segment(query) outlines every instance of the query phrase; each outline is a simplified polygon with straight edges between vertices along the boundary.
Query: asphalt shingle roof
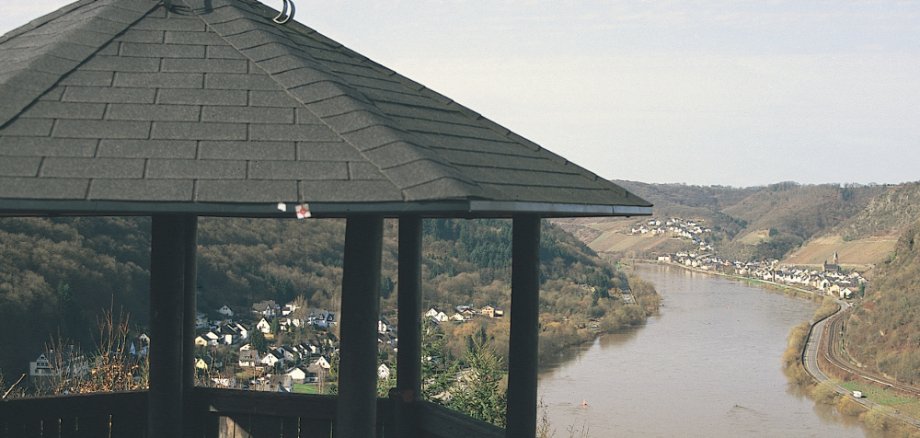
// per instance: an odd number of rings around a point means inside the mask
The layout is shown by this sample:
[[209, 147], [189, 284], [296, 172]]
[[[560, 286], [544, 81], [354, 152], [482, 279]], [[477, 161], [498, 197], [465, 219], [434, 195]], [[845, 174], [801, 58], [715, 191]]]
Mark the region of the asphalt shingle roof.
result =
[[[295, 21], [279, 26], [270, 20], [277, 12], [257, 2], [242, 0], [175, 0], [172, 10], [150, 0], [81, 0], [0, 37], [0, 214], [140, 214], [166, 212], [230, 215], [291, 215], [293, 204], [308, 203], [316, 215], [340, 216], [353, 212], [378, 212], [390, 215], [409, 211], [442, 216], [491, 216], [530, 211], [548, 216], [649, 214], [651, 204], [590, 172], [571, 163], [470, 110], [354, 52]], [[290, 204], [284, 214], [276, 208], [278, 201]]]

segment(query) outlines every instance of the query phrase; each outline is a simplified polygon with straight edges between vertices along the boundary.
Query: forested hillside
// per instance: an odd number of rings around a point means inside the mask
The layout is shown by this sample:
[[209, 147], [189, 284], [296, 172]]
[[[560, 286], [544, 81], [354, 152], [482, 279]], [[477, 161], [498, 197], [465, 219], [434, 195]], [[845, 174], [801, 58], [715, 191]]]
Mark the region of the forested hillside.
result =
[[[22, 371], [54, 333], [90, 346], [96, 317], [111, 306], [125, 309], [139, 328], [147, 324], [150, 222], [148, 218], [0, 218], [0, 369], [10, 375]], [[201, 218], [199, 222], [199, 310], [212, 312], [224, 304], [244, 310], [257, 300], [272, 299], [283, 304], [303, 293], [310, 306], [336, 310], [341, 281], [345, 223], [338, 220], [266, 220]], [[645, 308], [623, 305], [616, 291], [630, 289], [626, 276], [601, 259], [583, 243], [554, 226], [544, 223], [541, 245], [542, 268], [541, 317], [553, 339], [546, 341], [553, 345], [582, 341], [597, 329], [637, 323], [645, 319]], [[501, 220], [425, 220], [423, 277], [425, 306], [437, 306], [448, 310], [457, 305], [509, 307], [511, 221]], [[381, 289], [383, 311], [395, 309], [396, 292], [397, 221], [386, 221]], [[635, 288], [650, 311], [657, 307], [657, 298], [646, 284]], [[493, 336], [502, 332], [500, 326], [489, 329]]]
[[920, 385], [920, 222], [916, 222], [900, 237], [895, 251], [888, 262], [881, 266], [864, 301], [846, 321], [846, 349], [850, 355], [864, 365], [881, 371], [900, 381]]

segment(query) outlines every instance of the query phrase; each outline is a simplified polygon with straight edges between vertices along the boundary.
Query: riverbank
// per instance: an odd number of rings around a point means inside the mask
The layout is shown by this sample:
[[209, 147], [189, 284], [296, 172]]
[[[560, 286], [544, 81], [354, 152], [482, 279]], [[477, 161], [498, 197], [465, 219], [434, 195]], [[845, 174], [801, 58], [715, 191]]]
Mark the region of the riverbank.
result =
[[741, 282], [758, 287], [782, 291], [786, 294], [801, 298], [806, 298], [814, 300], [825, 295], [821, 291], [804, 289], [799, 287], [789, 285], [735, 274], [728, 274], [721, 272], [693, 267], [678, 263], [643, 259], [629, 259], [629, 263], [635, 263], [665, 266], [676, 267], [693, 272], [721, 277]]
[[[835, 375], [827, 368], [833, 368], [831, 346], [834, 342], [829, 335], [836, 334], [839, 329], [836, 325], [843, 307], [831, 300], [826, 300], [822, 307], [818, 309], [810, 322], [804, 322], [791, 330], [787, 349], [782, 357], [784, 370], [791, 383], [799, 388], [817, 404], [833, 406], [839, 414], [859, 420], [869, 429], [892, 436], [907, 437], [920, 437], [920, 399], [893, 392], [886, 388], [872, 384], [870, 379], [858, 376], [858, 371], [849, 368], [844, 370], [845, 376], [852, 376], [839, 381], [828, 374]], [[857, 390], [860, 397], [853, 396]], [[824, 371], [820, 365], [824, 363]]]

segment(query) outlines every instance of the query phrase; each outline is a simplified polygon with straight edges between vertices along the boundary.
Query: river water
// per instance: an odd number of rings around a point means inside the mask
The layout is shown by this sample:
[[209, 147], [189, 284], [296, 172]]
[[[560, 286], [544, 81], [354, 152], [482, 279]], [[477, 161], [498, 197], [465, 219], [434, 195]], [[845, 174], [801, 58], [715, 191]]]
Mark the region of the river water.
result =
[[816, 308], [815, 304], [727, 279], [665, 266], [641, 265], [637, 269], [639, 276], [653, 283], [663, 299], [660, 315], [650, 318], [646, 325], [626, 332], [604, 336], [559, 364], [549, 364], [539, 377], [539, 393], [556, 438], [583, 437], [667, 437], [690, 436], [723, 437], [753, 436], [765, 437], [864, 437], [867, 432], [851, 420], [839, 417], [830, 407], [816, 405], [788, 382], [781, 369], [781, 358], [790, 328], [810, 318]]

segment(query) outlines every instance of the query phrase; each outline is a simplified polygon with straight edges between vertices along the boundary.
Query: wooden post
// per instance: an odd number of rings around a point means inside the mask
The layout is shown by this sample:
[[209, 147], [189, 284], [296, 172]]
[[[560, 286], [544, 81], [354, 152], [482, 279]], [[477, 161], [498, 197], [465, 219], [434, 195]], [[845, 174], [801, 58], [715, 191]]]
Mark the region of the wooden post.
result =
[[148, 437], [181, 437], [184, 429], [184, 410], [185, 362], [183, 352], [185, 343], [183, 335], [185, 306], [186, 258], [189, 238], [194, 238], [194, 233], [189, 231], [189, 220], [186, 216], [166, 215], [156, 215], [152, 217], [151, 236], [150, 287], [150, 328], [151, 334], [149, 374]]
[[510, 315], [511, 323], [509, 344], [509, 375], [506, 437], [532, 437], [536, 435], [539, 308], [539, 277], [540, 217], [533, 215], [522, 215], [513, 217], [512, 280], [512, 291]]
[[377, 326], [379, 318], [379, 298], [383, 220], [381, 216], [354, 216], [347, 219], [344, 255], [340, 326], [340, 352], [337, 411], [334, 437], [339, 438], [368, 438], [376, 435]]
[[421, 398], [421, 272], [422, 220], [420, 216], [408, 216], [399, 218], [398, 281], [398, 344], [397, 361], [398, 365], [397, 380], [398, 399], [395, 403], [394, 409], [397, 414], [397, 436], [405, 438], [417, 436], [415, 416], [411, 413], [414, 403]]
[[183, 291], [184, 304], [183, 337], [183, 373], [185, 436], [190, 438], [201, 436], [202, 432], [199, 428], [200, 423], [199, 413], [194, 412], [195, 406], [193, 402], [193, 390], [195, 386], [196, 373], [195, 362], [195, 346], [194, 341], [196, 329], [197, 307], [197, 216], [189, 215], [184, 217], [186, 229], [184, 259], [185, 269]]

